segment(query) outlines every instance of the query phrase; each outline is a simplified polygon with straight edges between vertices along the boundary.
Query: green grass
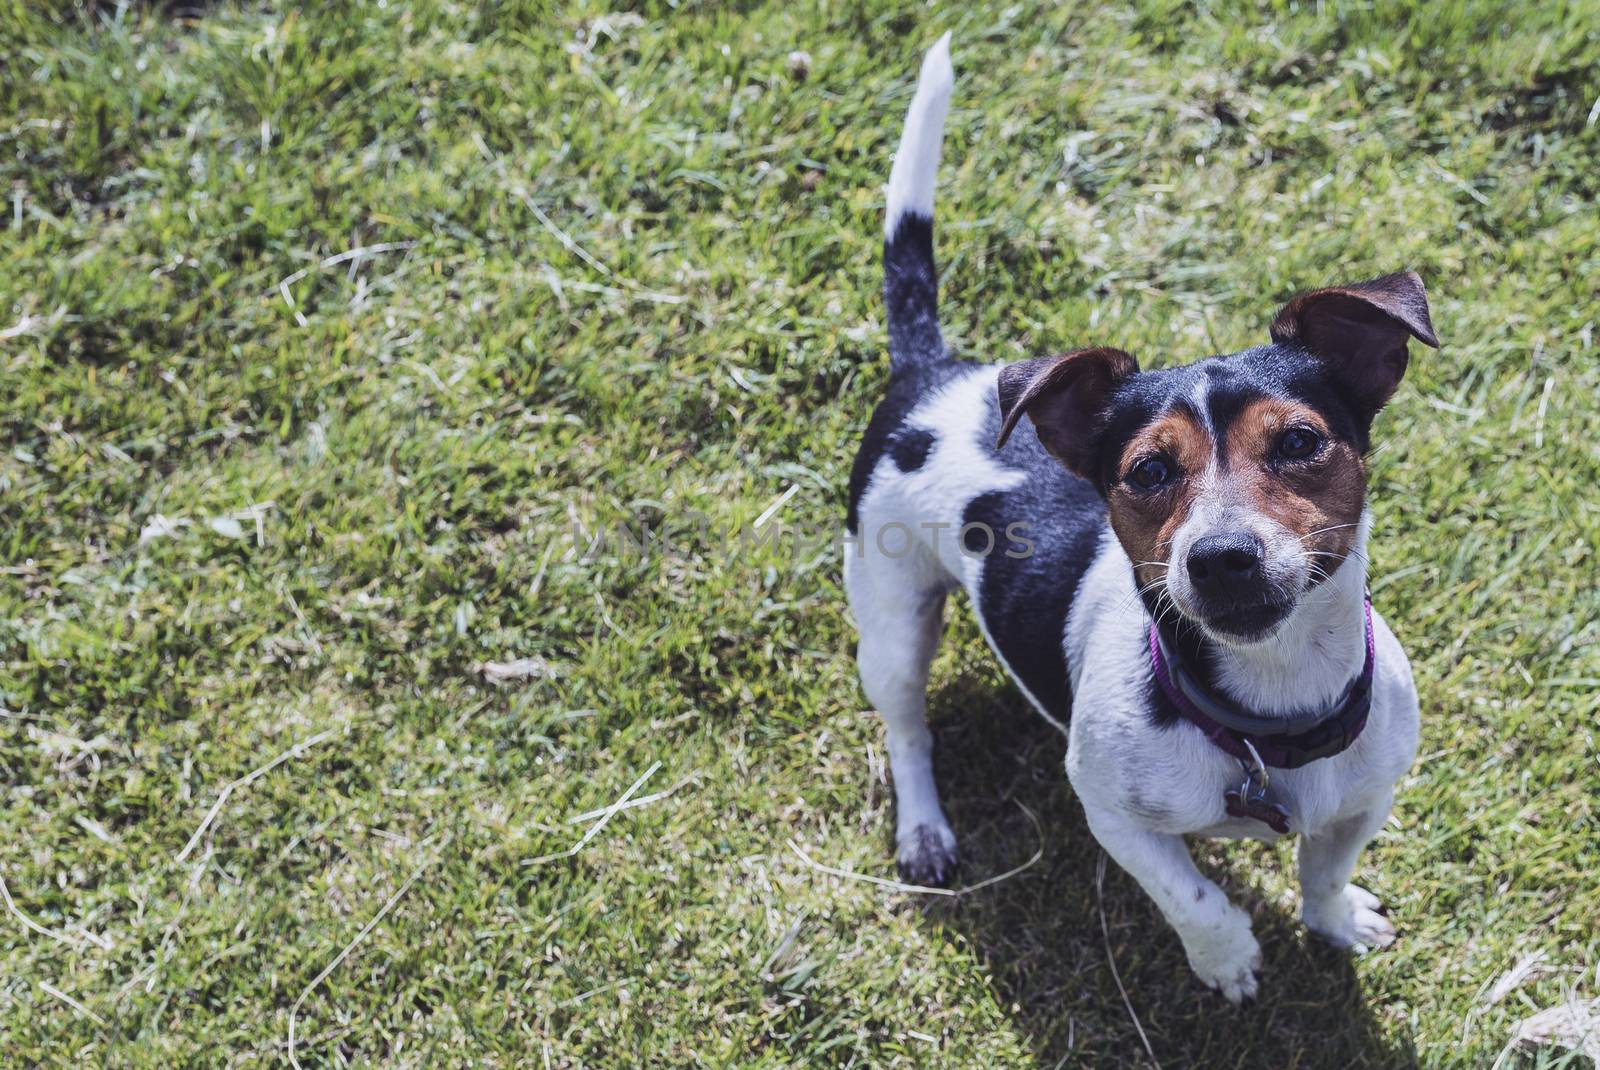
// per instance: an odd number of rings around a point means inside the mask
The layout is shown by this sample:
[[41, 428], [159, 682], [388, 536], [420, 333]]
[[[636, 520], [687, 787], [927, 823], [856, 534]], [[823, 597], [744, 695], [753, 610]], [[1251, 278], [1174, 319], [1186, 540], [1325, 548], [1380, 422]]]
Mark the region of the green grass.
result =
[[[303, 1066], [1106, 1066], [1146, 1062], [1111, 961], [1163, 1067], [1488, 1066], [1533, 1009], [1600, 992], [1600, 594], [1600, 376], [1595, 297], [1600, 271], [1600, 12], [1591, 4], [1199, 4], [1000, 6], [643, 4], [637, 14], [523, 2], [204, 7], [0, 3], [0, 874], [18, 910], [0, 913], [0, 1061], [7, 1065], [284, 1066], [292, 1014]], [[1361, 873], [1399, 920], [1395, 948], [1351, 962], [1307, 940], [1295, 924], [1286, 848], [1199, 844], [1201, 863], [1255, 913], [1267, 955], [1261, 1001], [1240, 1012], [1200, 989], [1151, 903], [1099, 854], [1062, 773], [1063, 743], [995, 669], [964, 609], [955, 613], [932, 687], [940, 770], [970, 881], [1025, 862], [1045, 833], [1038, 865], [960, 901], [918, 899], [808, 869], [786, 842], [828, 864], [890, 877], [891, 807], [879, 723], [862, 707], [834, 552], [739, 546], [736, 533], [793, 485], [782, 521], [824, 531], [839, 522], [852, 449], [885, 380], [878, 252], [882, 185], [922, 47], [953, 29], [957, 86], [939, 197], [945, 333], [962, 354], [1000, 360], [1097, 340], [1159, 366], [1262, 341], [1272, 310], [1294, 290], [1411, 266], [1427, 278], [1443, 350], [1423, 352], [1375, 432], [1373, 595], [1410, 650], [1424, 707], [1423, 751]], [[658, 761], [638, 795], [677, 790], [616, 816], [574, 856], [547, 861]], [[1549, 969], [1491, 1005], [1491, 983], [1532, 951]], [[646, 553], [592, 537], [623, 523], [668, 537]], [[493, 687], [480, 663], [538, 658], [533, 676]], [[1509, 1065], [1562, 1065], [1555, 1049], [1509, 1057]], [[142, 541], [156, 515], [179, 526]]]

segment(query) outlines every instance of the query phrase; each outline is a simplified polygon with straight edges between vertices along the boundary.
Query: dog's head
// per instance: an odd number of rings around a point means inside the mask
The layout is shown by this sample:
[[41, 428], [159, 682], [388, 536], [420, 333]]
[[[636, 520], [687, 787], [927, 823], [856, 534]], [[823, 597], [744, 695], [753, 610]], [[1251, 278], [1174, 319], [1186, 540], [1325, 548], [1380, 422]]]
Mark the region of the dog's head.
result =
[[1088, 349], [1007, 366], [999, 376], [1002, 445], [1024, 413], [1030, 417], [1045, 448], [1105, 495], [1114, 531], [1133, 563], [1140, 590], [1162, 598], [1223, 643], [1254, 643], [1270, 637], [1310, 590], [1334, 573], [1352, 551], [1365, 505], [1365, 455], [1372, 419], [1398, 386], [1407, 364], [1410, 337], [1436, 347], [1423, 284], [1415, 273], [1403, 272], [1361, 283], [1301, 293], [1281, 309], [1271, 324], [1271, 344], [1169, 370], [1140, 373], [1132, 356], [1115, 349]]

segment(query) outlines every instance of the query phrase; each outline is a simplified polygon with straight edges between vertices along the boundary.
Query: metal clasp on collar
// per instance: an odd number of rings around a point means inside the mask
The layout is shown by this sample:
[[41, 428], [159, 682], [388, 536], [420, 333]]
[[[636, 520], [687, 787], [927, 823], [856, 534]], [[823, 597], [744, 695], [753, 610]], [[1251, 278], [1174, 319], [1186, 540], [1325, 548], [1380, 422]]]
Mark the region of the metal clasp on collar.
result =
[[1286, 807], [1267, 798], [1270, 777], [1258, 751], [1247, 737], [1240, 740], [1249, 752], [1252, 761], [1240, 760], [1245, 776], [1239, 788], [1227, 789], [1224, 794], [1225, 810], [1230, 816], [1243, 817], [1261, 821], [1282, 835], [1289, 831], [1289, 812]]
[[1253, 743], [1246, 737], [1241, 737], [1241, 741], [1250, 754], [1253, 764], [1240, 760], [1246, 779], [1241, 787], [1241, 793], [1250, 801], [1264, 800], [1266, 790], [1270, 783], [1270, 778], [1265, 765]]

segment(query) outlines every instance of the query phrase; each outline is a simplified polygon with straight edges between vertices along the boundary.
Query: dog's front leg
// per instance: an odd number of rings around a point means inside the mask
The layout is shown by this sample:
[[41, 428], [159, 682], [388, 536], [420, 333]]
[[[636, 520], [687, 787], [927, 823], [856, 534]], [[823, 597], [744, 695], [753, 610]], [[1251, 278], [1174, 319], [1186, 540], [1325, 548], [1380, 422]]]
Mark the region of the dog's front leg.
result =
[[1107, 852], [1136, 879], [1178, 933], [1192, 969], [1201, 981], [1235, 1003], [1255, 996], [1257, 988], [1256, 970], [1260, 967], [1261, 953], [1246, 913], [1229, 902], [1223, 891], [1199, 872], [1181, 835], [1153, 832], [1134, 823], [1119, 812], [1085, 804], [1090, 829]]
[[1298, 845], [1298, 865], [1302, 896], [1302, 919], [1306, 926], [1336, 947], [1352, 949], [1360, 953], [1392, 943], [1396, 933], [1390, 920], [1380, 913], [1381, 903], [1371, 893], [1349, 882], [1361, 850], [1378, 831], [1390, 810], [1387, 800], [1382, 805], [1336, 823], [1314, 836], [1302, 836]]

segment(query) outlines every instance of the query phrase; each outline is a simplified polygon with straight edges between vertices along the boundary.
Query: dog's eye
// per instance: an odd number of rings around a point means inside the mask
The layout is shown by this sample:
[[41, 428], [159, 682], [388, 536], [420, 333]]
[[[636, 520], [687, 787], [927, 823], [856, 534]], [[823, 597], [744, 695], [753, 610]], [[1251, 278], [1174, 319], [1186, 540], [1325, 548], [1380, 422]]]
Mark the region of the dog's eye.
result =
[[1277, 452], [1279, 457], [1287, 459], [1304, 459], [1313, 455], [1321, 445], [1322, 439], [1315, 431], [1304, 427], [1293, 427], [1284, 432], [1278, 443]]
[[1170, 481], [1173, 475], [1173, 466], [1162, 456], [1151, 456], [1143, 459], [1133, 466], [1127, 477], [1128, 481], [1141, 490], [1153, 490]]

